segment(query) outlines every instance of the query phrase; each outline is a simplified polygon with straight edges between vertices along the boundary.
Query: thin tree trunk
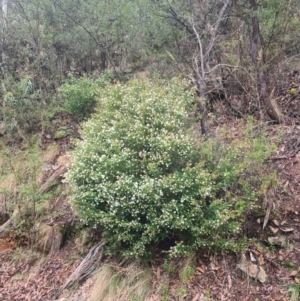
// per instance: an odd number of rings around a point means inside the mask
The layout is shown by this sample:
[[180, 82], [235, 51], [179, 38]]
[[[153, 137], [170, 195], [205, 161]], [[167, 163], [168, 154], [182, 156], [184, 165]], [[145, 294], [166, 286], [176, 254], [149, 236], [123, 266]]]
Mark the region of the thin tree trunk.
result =
[[252, 21], [252, 26], [251, 49], [251, 55], [252, 61], [256, 69], [257, 86], [258, 90], [259, 106], [259, 110], [261, 115], [261, 105], [263, 105], [269, 117], [273, 120], [278, 122], [282, 122], [283, 118], [281, 113], [275, 101], [271, 101], [271, 100], [268, 94], [267, 83], [265, 74], [263, 70], [262, 61], [262, 49], [260, 52], [260, 29], [258, 15], [258, 6], [256, 0], [249, 0], [253, 12]]
[[218, 32], [221, 22], [223, 19], [225, 12], [227, 8], [231, 2], [231, 0], [224, 0], [223, 5], [217, 17], [217, 20], [213, 26], [210, 26], [209, 41], [206, 47], [204, 49], [200, 35], [196, 28], [194, 22], [192, 25], [193, 33], [198, 43], [198, 55], [195, 59], [196, 82], [197, 84], [197, 94], [199, 98], [198, 109], [201, 115], [201, 119], [200, 123], [202, 136], [207, 133], [208, 123], [207, 109], [206, 100], [206, 91], [207, 93], [206, 81], [207, 63], [209, 62], [211, 53], [215, 45], [216, 40], [218, 36]]
[[2, 72], [5, 77], [5, 71], [6, 55], [5, 51], [6, 45], [6, 41], [7, 23], [7, 10], [8, 0], [2, 0], [2, 23], [3, 27], [2, 38], [2, 50], [1, 54], [2, 66], [5, 66], [3, 67], [2, 68]]

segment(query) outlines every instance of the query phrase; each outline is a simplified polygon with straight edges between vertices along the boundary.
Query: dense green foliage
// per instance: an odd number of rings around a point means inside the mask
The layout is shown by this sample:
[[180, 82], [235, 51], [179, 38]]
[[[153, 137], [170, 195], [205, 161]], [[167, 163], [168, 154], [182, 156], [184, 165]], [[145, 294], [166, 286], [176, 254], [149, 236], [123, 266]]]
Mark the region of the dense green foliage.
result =
[[191, 113], [195, 99], [184, 90], [184, 83], [177, 80], [169, 82], [153, 82], [136, 80], [123, 85], [108, 86], [102, 90], [99, 99], [99, 111], [83, 125], [82, 140], [78, 141], [76, 149], [72, 154], [73, 162], [67, 175], [67, 181], [73, 188], [73, 203], [79, 215], [86, 224], [103, 230], [106, 240], [111, 248], [121, 248], [123, 254], [134, 257], [143, 256], [150, 252], [150, 246], [162, 242], [170, 242], [172, 255], [186, 254], [198, 248], [215, 248], [223, 250], [237, 250], [241, 245], [236, 237], [240, 230], [241, 215], [256, 205], [266, 183], [262, 175], [262, 163], [272, 150], [262, 139], [245, 135], [244, 143], [236, 143], [217, 138], [212, 141], [197, 140], [192, 137], [196, 129], [192, 128], [193, 120]]
[[33, 90], [32, 80], [26, 77], [17, 82], [12, 81], [14, 80], [10, 80], [7, 85], [7, 91], [3, 94], [2, 106], [0, 106], [0, 119], [1, 121], [0, 134], [9, 136], [16, 132], [20, 131], [27, 132], [31, 130], [36, 124], [39, 118], [40, 110], [44, 103], [39, 101], [39, 97], [38, 93]]
[[75, 116], [80, 120], [86, 117], [88, 117], [93, 113], [96, 103], [96, 95], [97, 89], [103, 88], [106, 84], [110, 82], [111, 78], [111, 73], [105, 73], [96, 80], [88, 77], [77, 78], [71, 77], [67, 82], [63, 84], [61, 88], [63, 93], [64, 102], [64, 106], [67, 112]]
[[[211, 49], [206, 67], [205, 82], [210, 85], [209, 91], [218, 92], [220, 88], [225, 89], [229, 99], [240, 98], [245, 91], [250, 95], [257, 95], [255, 68], [250, 55], [252, 36], [252, 16], [258, 14], [261, 29], [260, 60], [267, 75], [267, 84], [270, 91], [277, 81], [286, 79], [285, 68], [297, 68], [299, 42], [296, 38], [300, 23], [298, 16], [299, 10], [297, 0], [271, 1], [256, 2], [259, 9], [255, 13], [249, 2], [239, 0], [228, 6], [215, 37], [212, 37], [212, 27], [216, 22], [224, 1], [214, 1], [210, 0], [196, 1], [136, 0], [132, 1], [124, 0], [99, 1], [93, 0], [84, 1], [58, 0], [54, 2], [44, 0], [36, 1], [8, 1], [7, 19], [0, 23], [1, 55], [1, 73], [2, 79], [1, 92], [2, 100], [9, 86], [10, 77], [18, 83], [25, 77], [30, 77], [34, 91], [38, 91], [40, 103], [45, 102], [46, 94], [57, 90], [64, 81], [67, 75], [71, 73], [77, 77], [94, 73], [99, 74], [106, 70], [111, 70], [116, 78], [120, 79], [137, 71], [146, 71], [166, 76], [173, 76], [177, 72], [196, 78], [201, 65], [197, 32], [204, 52]], [[243, 114], [252, 113], [260, 106], [261, 100], [253, 96], [244, 98], [238, 110]], [[225, 78], [221, 86], [219, 80]]]

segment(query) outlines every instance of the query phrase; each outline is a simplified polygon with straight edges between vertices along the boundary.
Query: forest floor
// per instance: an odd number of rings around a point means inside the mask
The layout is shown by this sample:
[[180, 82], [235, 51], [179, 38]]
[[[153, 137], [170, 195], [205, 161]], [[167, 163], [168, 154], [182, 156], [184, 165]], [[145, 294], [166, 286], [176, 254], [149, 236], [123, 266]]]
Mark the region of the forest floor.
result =
[[[168, 275], [164, 269], [162, 257], [158, 256], [151, 265], [152, 275], [152, 289], [146, 301], [174, 300], [199, 301], [261, 301], [266, 300], [297, 301], [300, 289], [300, 125], [269, 125], [264, 129], [268, 136], [275, 139], [280, 132], [282, 137], [279, 147], [265, 164], [271, 173], [276, 171], [281, 182], [280, 186], [269, 195], [265, 211], [271, 210], [268, 219], [265, 215], [248, 217], [243, 231], [246, 236], [255, 238], [251, 247], [244, 254], [213, 254], [199, 251], [195, 260], [195, 269], [193, 274], [186, 283], [182, 282], [177, 272]], [[59, 297], [57, 293], [82, 260], [91, 246], [79, 243], [75, 235], [70, 235], [60, 250], [52, 255], [44, 254], [29, 245], [25, 246], [19, 243], [14, 235], [8, 235], [0, 239], [0, 300], [7, 301], [49, 301], [53, 300], [76, 301], [89, 301], [91, 289], [95, 280], [93, 276], [85, 282], [62, 292]], [[76, 226], [77, 220], [68, 202], [68, 197], [63, 194], [49, 202], [44, 223], [53, 226], [61, 226], [65, 224]], [[58, 141], [59, 149], [53, 157], [51, 162], [52, 166], [56, 166], [69, 148], [70, 136]], [[239, 136], [239, 119], [233, 119], [222, 123], [230, 129], [232, 135]], [[44, 143], [45, 149], [54, 142], [54, 133], [44, 133], [48, 137]], [[240, 267], [246, 259], [248, 272], [242, 272]], [[167, 276], [167, 294], [163, 295], [161, 288], [166, 281]], [[104, 257], [105, 262], [114, 262], [114, 258]], [[76, 133], [76, 127], [67, 121], [66, 122]], [[258, 272], [250, 273], [253, 267], [258, 267]], [[265, 271], [266, 277], [260, 278], [261, 271]], [[263, 221], [267, 219], [267, 225], [263, 230]], [[46, 182], [48, 178], [44, 177], [42, 183]]]

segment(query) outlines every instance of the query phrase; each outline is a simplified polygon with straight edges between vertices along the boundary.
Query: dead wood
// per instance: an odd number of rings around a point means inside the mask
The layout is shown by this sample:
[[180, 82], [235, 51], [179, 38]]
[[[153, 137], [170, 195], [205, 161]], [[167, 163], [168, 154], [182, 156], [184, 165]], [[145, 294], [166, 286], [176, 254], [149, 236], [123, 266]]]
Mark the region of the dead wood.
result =
[[51, 176], [40, 189], [41, 194], [42, 193], [45, 193], [49, 191], [53, 186], [57, 184], [57, 180], [58, 182], [62, 177], [62, 175], [66, 172], [67, 168], [64, 164], [63, 166], [60, 166]]
[[278, 123], [280, 123], [284, 122], [284, 116], [279, 108], [279, 107], [275, 98], [274, 97], [275, 88], [274, 87], [269, 97], [266, 97], [265, 101], [266, 103], [266, 110], [269, 117], [273, 120], [274, 120]]
[[88, 254], [83, 260], [73, 273], [67, 280], [65, 284], [61, 287], [57, 295], [55, 296], [57, 297], [66, 289], [85, 280], [100, 266], [103, 255], [103, 248], [105, 245], [105, 241], [104, 243], [103, 241], [98, 244], [92, 248]]
[[266, 212], [263, 223], [263, 227], [262, 229], [264, 230], [269, 220], [270, 214], [272, 209], [274, 205], [275, 195], [274, 190], [271, 188], [269, 188], [265, 194], [266, 200], [265, 206]]

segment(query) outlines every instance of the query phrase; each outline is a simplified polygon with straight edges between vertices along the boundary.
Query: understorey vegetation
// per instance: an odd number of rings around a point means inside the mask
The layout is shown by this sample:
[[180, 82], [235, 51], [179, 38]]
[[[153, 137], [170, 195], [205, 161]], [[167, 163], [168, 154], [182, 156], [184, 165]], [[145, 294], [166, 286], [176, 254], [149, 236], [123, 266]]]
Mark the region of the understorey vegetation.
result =
[[[0, 296], [4, 300], [47, 300], [67, 297], [63, 289], [73, 288], [92, 275], [99, 273], [92, 294], [92, 301], [129, 300], [259, 300], [270, 299], [288, 301], [288, 290], [284, 283], [289, 283], [292, 299], [298, 299], [300, 278], [298, 254], [300, 224], [298, 203], [299, 196], [300, 104], [300, 8], [298, 0], [200, 0], [2, 0], [0, 23], [0, 257], [6, 262], [0, 270]], [[25, 264], [12, 268], [9, 258], [2, 251], [25, 258], [28, 250], [35, 254], [44, 253], [43, 260], [53, 259], [53, 266]], [[253, 284], [251, 295], [251, 283], [241, 277], [241, 272], [267, 286]], [[13, 271], [22, 271], [23, 282], [15, 281]], [[72, 275], [73, 263], [86, 255]], [[31, 277], [36, 267], [37, 277]], [[45, 291], [39, 295], [37, 289]]]
[[187, 81], [177, 79], [169, 81], [136, 79], [123, 84], [109, 85], [102, 89], [97, 98], [97, 112], [82, 126], [81, 139], [76, 142], [75, 150], [69, 154], [73, 160], [66, 177], [72, 189], [72, 202], [78, 214], [85, 224], [102, 230], [109, 252], [118, 252], [128, 257], [148, 257], [155, 248], [165, 245], [170, 256], [187, 255], [200, 248], [222, 251], [238, 251], [246, 247], [247, 241], [241, 234], [241, 226], [246, 214], [261, 207], [265, 190], [275, 182], [275, 176], [269, 175], [265, 172], [264, 162], [274, 149], [273, 145], [252, 129], [251, 120], [241, 127], [242, 139], [237, 140], [230, 138], [230, 134], [223, 129], [215, 136], [197, 138], [199, 116], [195, 115], [195, 98], [191, 92], [186, 92]]

